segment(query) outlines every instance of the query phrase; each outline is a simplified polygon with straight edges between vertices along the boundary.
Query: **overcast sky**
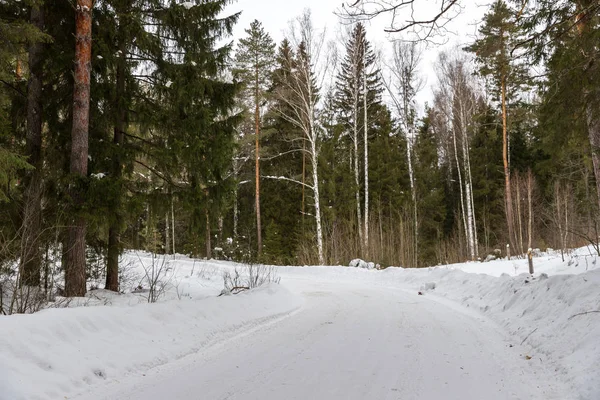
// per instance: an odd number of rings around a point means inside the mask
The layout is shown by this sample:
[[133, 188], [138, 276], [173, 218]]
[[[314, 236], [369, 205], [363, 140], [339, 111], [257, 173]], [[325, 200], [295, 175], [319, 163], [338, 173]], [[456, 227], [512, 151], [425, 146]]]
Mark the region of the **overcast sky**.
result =
[[[313, 18], [314, 26], [319, 29], [326, 27], [329, 40], [335, 40], [340, 30], [340, 19], [333, 13], [340, 8], [344, 0], [298, 0], [294, 1], [280, 0], [239, 0], [228, 7], [230, 12], [242, 11], [238, 24], [234, 27], [234, 39], [246, 36], [244, 30], [248, 28], [251, 22], [255, 19], [259, 20], [277, 43], [283, 39], [290, 20], [295, 18], [302, 13], [305, 8], [311, 9]], [[477, 32], [477, 27], [487, 9], [488, 0], [464, 0], [461, 14], [447, 25], [448, 29], [452, 32], [445, 38], [446, 44], [442, 45], [430, 45], [425, 49], [422, 70], [422, 74], [426, 81], [425, 87], [418, 98], [420, 105], [431, 99], [431, 86], [435, 84], [433, 65], [439, 51], [459, 44], [463, 45], [470, 42]], [[375, 46], [385, 52], [391, 47], [390, 40], [399, 36], [385, 34], [384, 29], [390, 22], [389, 16], [385, 15], [366, 23], [368, 38]], [[426, 13], [428, 7], [436, 6], [437, 0], [417, 0], [417, 5], [422, 7], [421, 11]]]

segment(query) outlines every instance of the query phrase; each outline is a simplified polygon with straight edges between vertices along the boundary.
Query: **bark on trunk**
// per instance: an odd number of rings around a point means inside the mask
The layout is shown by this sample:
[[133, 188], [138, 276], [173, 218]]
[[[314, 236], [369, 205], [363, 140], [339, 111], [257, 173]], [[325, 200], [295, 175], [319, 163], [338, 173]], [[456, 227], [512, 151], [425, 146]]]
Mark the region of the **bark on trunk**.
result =
[[467, 243], [468, 247], [468, 232], [467, 219], [467, 215], [465, 211], [463, 183], [461, 169], [458, 156], [457, 143], [456, 136], [456, 132], [453, 130], [452, 134], [453, 138], [454, 152], [457, 169], [460, 196], [461, 210], [462, 217], [465, 236]]
[[[369, 258], [369, 185], [368, 181], [369, 177], [368, 172], [368, 122], [367, 97], [366, 72], [366, 66], [363, 65], [363, 90], [364, 134], [364, 199], [365, 197], [364, 206], [364, 242], [365, 256]], [[366, 54], [363, 54], [363, 63], [366, 58]]]
[[358, 141], [359, 137], [358, 128], [358, 116], [359, 112], [358, 101], [358, 78], [355, 76], [355, 91], [354, 95], [355, 99], [354, 118], [354, 138], [353, 136], [354, 142], [354, 151], [353, 155], [354, 161], [355, 194], [356, 201], [357, 223], [359, 243], [362, 249], [363, 243], [362, 216], [360, 194], [359, 162]]
[[171, 235], [172, 245], [171, 249], [173, 255], [176, 251], [175, 248], [175, 227], [174, 210], [173, 197], [171, 193], [170, 197], [171, 213]]
[[112, 166], [112, 178], [116, 186], [116, 198], [113, 218], [110, 219], [108, 249], [106, 281], [105, 288], [108, 290], [119, 292], [118, 269], [119, 269], [118, 262], [121, 249], [120, 240], [122, 221], [121, 200], [122, 184], [121, 186], [122, 169], [120, 152], [122, 148], [124, 140], [124, 130], [126, 122], [126, 106], [121, 103], [125, 93], [125, 71], [126, 67], [125, 52], [125, 42], [123, 36], [124, 27], [119, 25], [120, 39], [119, 53], [117, 62], [116, 81], [116, 87], [114, 103], [116, 117], [113, 130], [113, 143], [116, 149], [113, 155]]
[[[73, 109], [73, 120], [71, 150], [70, 172], [74, 176], [83, 178], [87, 175], [88, 157], [88, 138], [90, 87], [92, 14], [93, 0], [77, 0], [76, 13], [76, 34]], [[85, 249], [86, 219], [81, 216], [76, 216], [68, 230], [68, 241], [65, 271], [65, 295], [69, 297], [86, 295], [86, 264]], [[72, 196], [76, 209], [84, 202], [84, 193], [76, 186], [72, 191]]]
[[211, 249], [212, 249], [211, 240], [210, 217], [210, 216], [208, 208], [208, 203], [207, 206], [205, 213], [206, 221], [206, 256], [207, 260], [212, 258], [212, 254]]
[[507, 125], [506, 89], [506, 79], [503, 77], [501, 85], [502, 120], [503, 138], [503, 162], [505, 182], [505, 206], [509, 243], [513, 241], [514, 239], [513, 219], [511, 190], [510, 177], [510, 173], [508, 161], [508, 148]]
[[[29, 61], [30, 75], [28, 83], [27, 102], [27, 124], [26, 143], [29, 163], [34, 167], [25, 177], [25, 200], [21, 233], [21, 247], [20, 268], [21, 276], [18, 285], [38, 286], [40, 282], [42, 253], [40, 246], [41, 222], [41, 202], [43, 190], [42, 169], [42, 86], [43, 82], [42, 73], [42, 61], [43, 43], [35, 42], [29, 48]], [[42, 31], [44, 27], [44, 10], [41, 6], [31, 8], [30, 23]], [[17, 62], [20, 70], [20, 61]]]
[[259, 100], [259, 93], [258, 71], [257, 69], [255, 79], [255, 132], [255, 183], [256, 181], [255, 190], [256, 216], [257, 232], [257, 253], [260, 258], [262, 251], [262, 236], [261, 221], [260, 198], [260, 141], [259, 143], [260, 125]]
[[600, 210], [600, 113], [597, 112], [592, 102], [588, 100], [588, 103], [586, 107], [586, 115], [589, 139], [592, 153], [593, 169], [595, 178], [598, 204]]
[[531, 169], [528, 169], [527, 176], [527, 188], [528, 210], [528, 249], [532, 249], [533, 227], [533, 215], [532, 208], [533, 186], [533, 178]]

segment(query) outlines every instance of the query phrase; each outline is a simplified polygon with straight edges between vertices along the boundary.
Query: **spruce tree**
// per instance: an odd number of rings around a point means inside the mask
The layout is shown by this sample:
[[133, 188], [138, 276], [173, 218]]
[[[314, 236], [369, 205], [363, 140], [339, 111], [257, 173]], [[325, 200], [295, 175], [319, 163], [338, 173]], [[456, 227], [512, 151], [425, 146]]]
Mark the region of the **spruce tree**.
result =
[[[368, 121], [380, 100], [381, 86], [379, 70], [375, 66], [375, 56], [370, 44], [366, 38], [366, 32], [363, 23], [357, 23], [346, 43], [346, 53], [340, 67], [336, 82], [337, 91], [335, 97], [336, 105], [339, 111], [339, 120], [352, 144], [352, 160], [354, 175], [354, 185], [357, 222], [356, 229], [359, 239], [361, 248], [366, 251], [365, 241], [368, 236], [368, 173], [362, 183], [360, 179], [361, 164], [360, 160], [364, 160], [362, 170], [367, 172], [368, 150]], [[364, 208], [360, 199], [365, 199]], [[361, 197], [361, 188], [363, 188], [363, 194]], [[361, 146], [364, 151], [360, 153]], [[362, 143], [360, 132], [362, 131]]]
[[415, 161], [415, 184], [417, 188], [417, 202], [419, 215], [424, 216], [419, 225], [419, 239], [421, 243], [418, 258], [419, 262], [418, 267], [434, 265], [444, 261], [436, 250], [436, 246], [443, 240], [443, 228], [445, 220], [444, 192], [443, 177], [438, 157], [437, 142], [430, 123], [431, 119], [431, 110], [426, 110], [426, 117], [424, 118], [414, 145]]

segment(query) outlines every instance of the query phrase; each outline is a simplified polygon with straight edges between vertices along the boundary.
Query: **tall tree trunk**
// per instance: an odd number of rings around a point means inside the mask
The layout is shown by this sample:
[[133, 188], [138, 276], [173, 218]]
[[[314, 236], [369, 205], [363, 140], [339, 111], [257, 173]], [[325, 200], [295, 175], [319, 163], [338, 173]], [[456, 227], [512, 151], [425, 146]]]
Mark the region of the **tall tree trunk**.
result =
[[474, 228], [474, 214], [472, 188], [472, 182], [470, 178], [470, 170], [468, 150], [467, 116], [461, 99], [460, 112], [461, 121], [460, 122], [462, 140], [461, 140], [463, 156], [463, 166], [465, 173], [465, 199], [467, 216], [467, 245], [470, 258], [472, 261], [476, 259], [476, 248]]
[[171, 192], [170, 194], [170, 198], [171, 214], [171, 233], [172, 245], [171, 249], [173, 255], [176, 251], [175, 248], [175, 228], [174, 207], [173, 196]]
[[533, 186], [533, 175], [531, 170], [529, 167], [527, 174], [527, 188], [528, 210], [528, 249], [532, 249], [533, 227], [533, 213], [532, 208]]
[[210, 218], [210, 216], [208, 206], [208, 195], [207, 197], [207, 207], [205, 212], [206, 224], [206, 238], [205, 242], [206, 248], [206, 259], [211, 259], [212, 257], [212, 253], [211, 248], [212, 250], [211, 239]]
[[171, 240], [170, 239], [170, 227], [169, 216], [169, 212], [168, 210], [165, 214], [165, 254], [171, 254], [170, 245]]
[[597, 107], [594, 107], [593, 103], [588, 98], [588, 103], [586, 107], [586, 116], [589, 140], [592, 153], [592, 161], [594, 174], [596, 185], [597, 197], [599, 209], [600, 209], [600, 112], [597, 111]]
[[[470, 161], [470, 153], [468, 139], [465, 148], [466, 146], [465, 156], [466, 160], [465, 164], [466, 172], [466, 180], [470, 187], [469, 195], [468, 199], [470, 202], [471, 214], [473, 229], [473, 242], [475, 259], [479, 258], [479, 247], [477, 229], [477, 219], [475, 209], [474, 197], [474, 193]], [[465, 138], [468, 138], [466, 134], [465, 133]], [[467, 132], [466, 128], [464, 132]]]
[[358, 128], [359, 103], [358, 90], [358, 77], [355, 76], [354, 110], [353, 123], [353, 139], [354, 151], [353, 155], [354, 161], [355, 193], [356, 202], [357, 222], [359, 245], [362, 249], [363, 244], [362, 215], [361, 209], [359, 167], [359, 160], [358, 141], [359, 137]]
[[456, 133], [455, 129], [453, 129], [452, 134], [453, 138], [454, 152], [457, 169], [459, 188], [460, 194], [461, 212], [462, 216], [463, 224], [467, 247], [469, 247], [468, 229], [467, 220], [467, 215], [465, 211], [465, 206], [464, 195], [462, 174], [460, 165], [459, 161], [458, 152], [457, 146]]
[[[28, 161], [34, 168], [25, 177], [25, 200], [21, 232], [20, 285], [33, 286], [38, 286], [40, 282], [42, 255], [40, 245], [41, 223], [41, 203], [43, 190], [42, 169], [43, 165], [42, 154], [42, 64], [43, 43], [35, 42], [29, 46], [29, 61], [30, 75], [28, 83], [27, 102], [27, 126], [26, 141]], [[34, 5], [31, 10], [30, 20], [31, 24], [40, 30], [44, 30], [44, 11], [41, 5]], [[18, 64], [20, 69], [20, 60]]]
[[516, 204], [517, 208], [516, 212], [517, 216], [517, 228], [518, 226], [517, 235], [517, 239], [519, 247], [519, 253], [524, 254], [525, 252], [523, 246], [523, 228], [522, 217], [521, 202], [521, 198], [520, 187], [522, 179], [519, 173], [517, 173], [515, 181], [516, 181], [516, 199], [517, 197]]
[[[363, 90], [364, 134], [364, 199], [365, 197], [364, 206], [364, 241], [365, 257], [369, 257], [369, 191], [368, 156], [368, 111], [367, 96], [366, 65], [363, 64]], [[366, 54], [363, 54], [363, 63], [366, 63]]]
[[509, 240], [508, 238], [509, 245], [514, 239], [514, 237], [512, 203], [510, 171], [508, 161], [508, 146], [507, 117], [506, 94], [506, 77], [502, 77], [501, 86], [502, 120], [503, 140], [503, 161], [505, 184], [505, 206], [508, 234]]
[[[76, 34], [73, 109], [73, 120], [71, 150], [70, 173], [82, 180], [87, 176], [88, 158], [88, 139], [90, 88], [92, 12], [93, 0], [77, 0], [76, 13]], [[68, 240], [65, 271], [65, 295], [69, 297], [86, 295], [86, 260], [85, 253], [86, 219], [80, 215], [76, 215], [68, 229]], [[75, 187], [72, 191], [73, 201], [77, 209], [84, 203], [84, 195], [81, 188]]]
[[325, 265], [323, 246], [323, 237], [321, 217], [320, 206], [320, 198], [318, 174], [318, 155], [315, 142], [311, 140], [311, 155], [312, 171], [313, 185], [314, 199], [315, 217], [317, 240], [317, 245], [319, 264], [321, 265]]
[[305, 194], [306, 172], [306, 139], [304, 138], [301, 140], [303, 141], [302, 162], [302, 198], [301, 208], [302, 222], [302, 230], [304, 233], [304, 229], [305, 223], [304, 225], [305, 213]]
[[258, 70], [256, 70], [255, 79], [255, 137], [255, 178], [256, 182], [255, 189], [256, 222], [257, 230], [257, 253], [259, 258], [262, 251], [261, 213], [260, 210], [260, 163], [259, 165], [260, 157], [260, 145], [259, 141], [260, 127], [259, 97], [259, 85]]
[[238, 171], [237, 164], [238, 162], [236, 158], [234, 158], [233, 163], [234, 178], [235, 182], [234, 185], [233, 202], [233, 239], [234, 243], [237, 243], [238, 235], [238, 223], [239, 219], [238, 214], [239, 213], [238, 208], [238, 192], [239, 188], [238, 175]]
[[124, 141], [124, 132], [126, 121], [126, 105], [122, 104], [122, 100], [125, 94], [125, 75], [126, 63], [124, 29], [123, 22], [119, 23], [119, 53], [117, 57], [116, 80], [116, 87], [114, 103], [115, 120], [113, 130], [113, 143], [116, 149], [113, 153], [112, 168], [112, 178], [116, 186], [115, 193], [116, 197], [113, 218], [110, 219], [109, 228], [106, 282], [105, 289], [117, 292], [119, 291], [118, 269], [119, 257], [121, 249], [120, 238], [123, 221], [121, 206], [122, 190], [122, 168], [121, 153]]
[[418, 213], [416, 193], [416, 188], [413, 165], [412, 154], [412, 135], [413, 131], [410, 127], [406, 136], [407, 142], [407, 157], [409, 173], [409, 180], [411, 191], [411, 195], [413, 210], [413, 214], [414, 222], [413, 220], [414, 236], [413, 244], [414, 258], [414, 266], [418, 268], [418, 243], [419, 245], [418, 236], [418, 231], [419, 227], [418, 220]]

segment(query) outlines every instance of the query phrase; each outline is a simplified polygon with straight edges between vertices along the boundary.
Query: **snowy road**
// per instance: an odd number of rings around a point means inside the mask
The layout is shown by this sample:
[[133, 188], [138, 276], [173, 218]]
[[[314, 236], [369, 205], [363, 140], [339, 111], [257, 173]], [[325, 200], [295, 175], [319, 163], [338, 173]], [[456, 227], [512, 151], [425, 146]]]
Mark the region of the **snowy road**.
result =
[[495, 325], [479, 315], [428, 295], [418, 297], [416, 293], [358, 283], [318, 282], [292, 277], [283, 279], [285, 286], [305, 299], [304, 306], [292, 315], [260, 328], [240, 334], [178, 361], [153, 369], [144, 375], [111, 382], [100, 389], [81, 396], [77, 399], [100, 400], [305, 399], [359, 399], [446, 400], [567, 399], [561, 387], [549, 382], [546, 373], [524, 360], [523, 350]]

